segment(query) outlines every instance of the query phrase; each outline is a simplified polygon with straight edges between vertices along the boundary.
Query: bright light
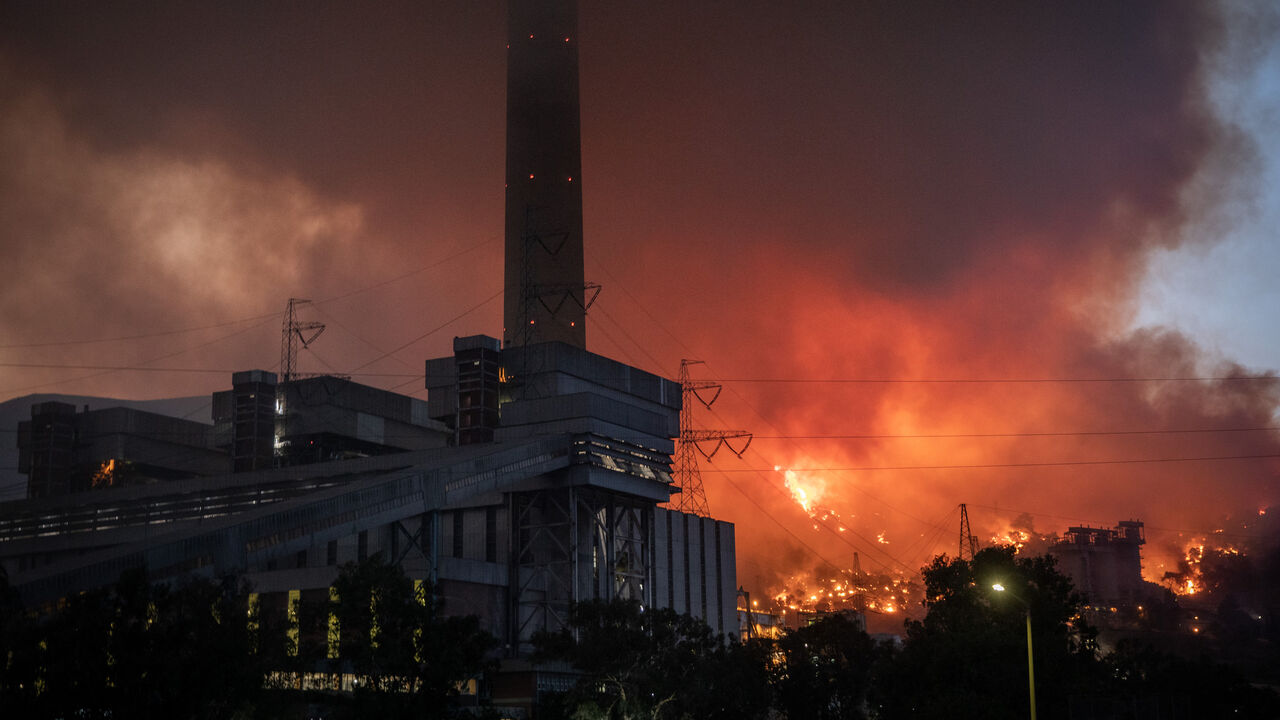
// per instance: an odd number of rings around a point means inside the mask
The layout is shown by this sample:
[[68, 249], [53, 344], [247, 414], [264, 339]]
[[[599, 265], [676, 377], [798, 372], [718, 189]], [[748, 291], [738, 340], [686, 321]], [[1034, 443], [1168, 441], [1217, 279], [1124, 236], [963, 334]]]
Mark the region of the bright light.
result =
[[1005, 587], [1000, 583], [994, 583], [992, 586], [993, 589], [999, 592], [1005, 592]]

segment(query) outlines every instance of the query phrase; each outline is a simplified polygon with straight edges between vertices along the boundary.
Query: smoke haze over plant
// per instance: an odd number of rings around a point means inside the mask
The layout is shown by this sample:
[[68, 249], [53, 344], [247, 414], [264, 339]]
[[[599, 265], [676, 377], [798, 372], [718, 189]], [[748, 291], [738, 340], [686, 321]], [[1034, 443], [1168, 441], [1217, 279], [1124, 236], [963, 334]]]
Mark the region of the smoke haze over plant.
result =
[[[1209, 86], [1247, 72], [1275, 38], [1275, 12], [1189, 1], [1059, 6], [1022, 3], [582, 3], [583, 199], [588, 278], [605, 286], [588, 324], [589, 349], [673, 378], [683, 357], [707, 360], [702, 378], [725, 378], [728, 388], [703, 426], [751, 429], [758, 437], [742, 460], [721, 454], [703, 468], [712, 514], [737, 523], [739, 572], [749, 585], [825, 560], [916, 569], [934, 552], [954, 552], [957, 503], [968, 502], [978, 536], [988, 537], [1030, 511], [1040, 531], [1133, 518], [1147, 521], [1149, 566], [1174, 556], [1179, 531], [1202, 532], [1280, 501], [1279, 384], [1270, 367], [1245, 367], [1169, 327], [1134, 327], [1143, 282], [1155, 252], [1212, 245], [1258, 200], [1259, 142], [1210, 103]], [[356, 372], [355, 380], [422, 396], [422, 359], [449, 354], [453, 335], [500, 334], [505, 70], [504, 2], [319, 4], [159, 3], [154, 5], [12, 4], [0, 12], [0, 211], [6, 282], [0, 293], [0, 400], [41, 391], [149, 398], [207, 393], [230, 383], [225, 371], [278, 364], [279, 317], [289, 296], [311, 298], [328, 331], [302, 359], [304, 371]], [[776, 467], [789, 468], [841, 519], [822, 529], [792, 500]], [[14, 364], [212, 369], [211, 374], [18, 367]], [[189, 328], [206, 329], [123, 341], [80, 342]]]

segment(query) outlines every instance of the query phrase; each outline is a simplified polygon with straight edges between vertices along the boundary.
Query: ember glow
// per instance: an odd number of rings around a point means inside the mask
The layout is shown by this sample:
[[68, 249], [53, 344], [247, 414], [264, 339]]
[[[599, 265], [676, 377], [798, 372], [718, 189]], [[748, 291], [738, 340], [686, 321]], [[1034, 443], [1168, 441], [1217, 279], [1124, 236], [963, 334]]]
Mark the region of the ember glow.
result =
[[1184, 549], [1183, 556], [1176, 564], [1176, 569], [1165, 572], [1160, 582], [1177, 595], [1190, 596], [1212, 589], [1214, 584], [1210, 579], [1223, 564], [1230, 564], [1234, 559], [1243, 557], [1244, 551], [1233, 543], [1226, 541], [1220, 529], [1217, 533], [1190, 540]]
[[[917, 579], [905, 573], [855, 573], [850, 569], [831, 576], [795, 575], [782, 579], [780, 587], [772, 594], [768, 612], [781, 615], [799, 613], [829, 612], [850, 609], [862, 611], [873, 616], [899, 614], [914, 617], [922, 614], [923, 593]], [[890, 626], [896, 626], [901, 620], [893, 620]]]
[[1019, 552], [1031, 539], [1031, 533], [1025, 530], [1015, 528], [1007, 531], [1002, 534], [990, 537], [990, 544], [1001, 546], [1014, 546]]

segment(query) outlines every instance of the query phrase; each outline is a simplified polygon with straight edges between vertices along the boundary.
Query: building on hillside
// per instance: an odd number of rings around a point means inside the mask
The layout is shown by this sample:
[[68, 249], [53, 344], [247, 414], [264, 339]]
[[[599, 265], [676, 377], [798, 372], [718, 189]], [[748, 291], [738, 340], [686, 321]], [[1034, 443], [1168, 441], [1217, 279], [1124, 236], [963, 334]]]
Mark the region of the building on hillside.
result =
[[1114, 529], [1073, 526], [1059, 539], [1050, 546], [1049, 553], [1057, 559], [1059, 570], [1070, 577], [1076, 588], [1086, 596], [1090, 604], [1098, 606], [1133, 606], [1145, 601], [1149, 591], [1142, 577], [1140, 549], [1145, 542], [1142, 521], [1121, 521]]

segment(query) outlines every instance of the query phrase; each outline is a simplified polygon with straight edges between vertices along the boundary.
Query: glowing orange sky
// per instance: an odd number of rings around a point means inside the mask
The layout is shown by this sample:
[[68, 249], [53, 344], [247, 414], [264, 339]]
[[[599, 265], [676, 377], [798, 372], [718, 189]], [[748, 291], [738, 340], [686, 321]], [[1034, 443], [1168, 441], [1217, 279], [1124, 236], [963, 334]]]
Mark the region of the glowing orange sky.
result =
[[[1029, 5], [770, 3], [591, 3], [581, 9], [584, 188], [587, 277], [605, 286], [588, 328], [590, 349], [674, 378], [682, 356], [707, 360], [706, 378], [789, 380], [1155, 378], [1232, 375], [1243, 370], [1168, 329], [1129, 330], [1152, 249], [1214, 242], [1203, 221], [1247, 189], [1250, 139], [1224, 124], [1204, 102], [1207, 67], [1224, 59], [1224, 27], [1204, 2], [1168, 2], [1058, 8]], [[0, 191], [6, 281], [0, 289], [0, 363], [236, 369], [277, 365], [279, 314], [290, 296], [320, 299], [315, 316], [331, 327], [302, 362], [304, 370], [370, 373], [354, 379], [421, 395], [422, 359], [448, 354], [452, 335], [500, 334], [504, 61], [503, 2], [403, 3], [366, 7], [163, 4], [122, 8], [46, 2], [0, 13]], [[778, 522], [833, 561], [915, 566], [955, 543], [957, 503], [967, 502], [982, 538], [1029, 510], [1043, 532], [1137, 517], [1148, 522], [1151, 559], [1179, 537], [1277, 502], [1277, 459], [1046, 466], [1042, 463], [1263, 455], [1280, 453], [1274, 425], [1280, 390], [1275, 380], [1080, 383], [732, 383], [705, 426], [749, 429], [760, 436], [742, 461], [720, 454], [704, 474], [713, 513], [738, 523], [740, 571], [748, 582], [814, 558]], [[41, 391], [146, 398], [209, 393], [228, 384], [224, 374], [0, 367], [0, 399]], [[852, 546], [820, 530], [785, 496], [781, 474], [750, 469], [1024, 464], [1020, 467], [823, 472], [826, 505], [848, 520]], [[1235, 432], [939, 438], [815, 439], [810, 436], [1080, 433], [1216, 428]], [[208, 329], [107, 343], [41, 345], [196, 328]]]

